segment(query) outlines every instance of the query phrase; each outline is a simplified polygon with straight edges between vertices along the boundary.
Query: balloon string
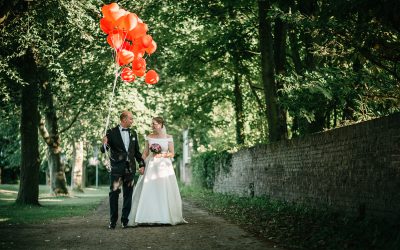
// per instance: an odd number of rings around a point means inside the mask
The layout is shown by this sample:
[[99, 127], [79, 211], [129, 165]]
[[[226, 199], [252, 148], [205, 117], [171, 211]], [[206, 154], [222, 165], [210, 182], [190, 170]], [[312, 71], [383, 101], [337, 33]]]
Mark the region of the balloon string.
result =
[[108, 129], [110, 117], [111, 109], [113, 102], [115, 91], [117, 80], [119, 75], [118, 68], [117, 66], [115, 72], [115, 77], [114, 79], [112, 92], [110, 96], [109, 107], [108, 112], [104, 134], [106, 134], [107, 129]]
[[[113, 45], [114, 49], [112, 56], [113, 56], [113, 60], [115, 63], [115, 67], [114, 76], [115, 74], [112, 91], [110, 98], [108, 112], [106, 123], [103, 134], [106, 135], [107, 130], [109, 126], [111, 110], [114, 98], [116, 85], [120, 72], [119, 73], [118, 50], [120, 49], [124, 46], [124, 42], [127, 36], [127, 32], [123, 37], [123, 41], [119, 48], [115, 48]], [[105, 153], [106, 159], [108, 159], [108, 163], [105, 164], [108, 171], [109, 172], [111, 171], [110, 160], [111, 160], [105, 144], [103, 144], [104, 149]], [[114, 46], [114, 41], [114, 37], [111, 37], [111, 41]], [[121, 34], [118, 34], [118, 39], [120, 35]]]
[[[105, 127], [103, 135], [104, 134], [105, 136], [109, 125], [111, 110], [111, 109], [113, 102], [117, 80], [119, 75], [118, 67], [116, 67], [115, 72], [115, 77], [114, 79], [112, 92], [110, 96], [109, 106], [107, 118]], [[105, 165], [108, 172], [112, 171], [111, 170], [110, 161], [110, 156], [108, 152], [105, 144], [103, 144], [104, 149], [105, 153], [106, 161], [107, 162]]]
[[[118, 49], [114, 47], [113, 59], [115, 63], [115, 73], [114, 71], [115, 78], [114, 78], [112, 94], [110, 96], [109, 106], [107, 120], [106, 119], [106, 124], [104, 132], [105, 135], [107, 130], [108, 129], [110, 117], [111, 109], [114, 97], [115, 90], [117, 81], [119, 74], [119, 69], [118, 54], [117, 50], [123, 46], [123, 42], [122, 44]], [[114, 37], [111, 37], [111, 40], [114, 45]], [[123, 40], [125, 41], [126, 38], [126, 34]], [[118, 35], [119, 37], [119, 34]]]

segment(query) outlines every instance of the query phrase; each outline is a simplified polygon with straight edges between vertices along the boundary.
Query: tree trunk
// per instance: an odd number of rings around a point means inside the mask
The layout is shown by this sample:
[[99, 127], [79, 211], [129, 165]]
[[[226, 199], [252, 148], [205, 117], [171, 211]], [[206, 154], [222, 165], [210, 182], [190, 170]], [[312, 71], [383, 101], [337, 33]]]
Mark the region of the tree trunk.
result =
[[238, 145], [240, 145], [244, 144], [245, 137], [244, 132], [244, 120], [243, 103], [242, 92], [240, 86], [240, 77], [238, 72], [236, 72], [234, 76], [234, 88], [235, 104], [235, 108], [236, 128], [236, 141]]
[[326, 115], [325, 112], [324, 107], [320, 107], [319, 109], [315, 110], [315, 114], [314, 121], [311, 122], [308, 127], [307, 133], [314, 133], [319, 132], [324, 130], [325, 126]]
[[[343, 113], [342, 120], [345, 120], [356, 121], [355, 112], [358, 108], [356, 103], [357, 97], [356, 89], [362, 84], [361, 81], [362, 75], [361, 71], [363, 67], [363, 65], [361, 61], [359, 56], [355, 56], [353, 62], [353, 70], [357, 75], [355, 81], [351, 84], [354, 86], [351, 86], [353, 90], [350, 94], [346, 96], [345, 101], [345, 106], [343, 109]], [[357, 15], [357, 26], [356, 31], [354, 35], [357, 41], [362, 41], [362, 38], [360, 32], [362, 24], [367, 22], [366, 21], [365, 14], [362, 12], [358, 12]]]
[[18, 195], [16, 200], [16, 204], [39, 205], [38, 199], [39, 195], [39, 168], [40, 164], [39, 153], [38, 130], [38, 122], [39, 118], [38, 109], [38, 100], [39, 96], [38, 81], [36, 77], [38, 74], [37, 66], [32, 48], [28, 48], [27, 52], [23, 57], [20, 65], [21, 75], [22, 77], [28, 84], [22, 87], [21, 106], [21, 124], [20, 128], [21, 140], [21, 160], [20, 183]]
[[[22, 0], [8, 0], [6, 1], [1, 1], [0, 4], [0, 24], [1, 24], [6, 21], [8, 17], [13, 11], [14, 10], [15, 12], [15, 8], [21, 7], [21, 6], [23, 2]], [[17, 5], [19, 4], [20, 6]]]
[[83, 187], [85, 187], [84, 174], [83, 162], [84, 152], [83, 145], [83, 141], [77, 141], [73, 143], [73, 167], [71, 173], [72, 173], [71, 180], [71, 188], [76, 191], [82, 192], [83, 191]]
[[67, 186], [63, 163], [61, 161], [61, 152], [62, 152], [60, 136], [58, 130], [58, 121], [54, 105], [51, 85], [48, 81], [42, 85], [43, 101], [42, 99], [45, 109], [45, 122], [41, 118], [40, 127], [40, 131], [42, 136], [48, 147], [47, 153], [51, 187], [53, 194], [58, 195], [63, 195], [68, 194]]
[[258, 0], [259, 16], [259, 37], [260, 41], [261, 61], [261, 66], [262, 80], [264, 88], [266, 104], [267, 116], [269, 135], [269, 140], [272, 142], [280, 140], [279, 121], [278, 109], [277, 100], [277, 94], [274, 71], [273, 49], [272, 46], [273, 42], [271, 28], [271, 24], [267, 17], [267, 12], [270, 7], [270, 2], [267, 0]]
[[300, 75], [303, 71], [303, 67], [301, 62], [300, 55], [299, 50], [300, 52], [300, 47], [298, 43], [298, 39], [297, 37], [296, 30], [290, 30], [289, 33], [290, 51], [291, 57], [293, 61], [295, 72]]
[[[286, 51], [287, 29], [287, 24], [279, 17], [275, 19], [274, 36], [274, 58], [276, 74], [280, 74], [284, 75], [286, 72]], [[279, 117], [278, 122], [279, 120], [278, 128], [279, 132], [280, 140], [288, 139], [287, 120], [287, 110], [278, 104], [278, 113]], [[279, 90], [283, 89], [283, 84], [282, 80], [277, 80], [276, 83], [278, 94], [280, 97]], [[286, 12], [287, 7], [281, 8]]]
[[262, 134], [265, 139], [267, 136], [267, 124], [262, 118], [264, 117], [265, 111], [265, 106], [263, 103], [263, 102], [257, 93], [257, 89], [261, 89], [262, 88], [258, 88], [253, 85], [249, 75], [246, 75], [246, 82], [248, 82], [250, 89], [254, 96], [256, 100], [258, 106], [257, 111], [260, 118], [258, 119], [260, 123], [260, 126], [261, 136]]
[[305, 62], [306, 68], [310, 70], [314, 70], [316, 66], [315, 63], [314, 55], [312, 53], [312, 38], [310, 34], [306, 33], [307, 34], [303, 34], [303, 40], [305, 48]]
[[[315, 70], [317, 65], [315, 57], [312, 51], [314, 41], [312, 37], [310, 32], [303, 32], [301, 36], [305, 47], [305, 63], [306, 70], [310, 72]], [[325, 124], [327, 108], [323, 106], [321, 106], [314, 110], [315, 119], [310, 123], [303, 121], [306, 125], [307, 124], [305, 129], [306, 133], [313, 133], [323, 131]], [[302, 0], [298, 3], [298, 7], [301, 13], [307, 16], [311, 16], [315, 15], [318, 9], [318, 5], [316, 0]], [[301, 119], [305, 120], [304, 118]]]
[[58, 143], [53, 144], [55, 145], [48, 145], [48, 155], [47, 153], [49, 167], [50, 179], [51, 189], [54, 195], [67, 195], [68, 193], [65, 174], [64, 169], [64, 167], [61, 161], [61, 148]]
[[[282, 74], [286, 73], [286, 66], [285, 68], [286, 60], [286, 48], [287, 28], [287, 24], [283, 22], [283, 20], [279, 17], [275, 19], [274, 34], [274, 58], [276, 73], [278, 74]], [[277, 83], [278, 88], [282, 87], [282, 84]]]
[[345, 101], [345, 105], [343, 109], [342, 116], [342, 120], [356, 121], [355, 113], [358, 109], [356, 101], [357, 101], [357, 95], [356, 90], [361, 84], [361, 70], [363, 66], [359, 59], [359, 57], [355, 57], [353, 61], [353, 70], [357, 75], [356, 79], [354, 81], [351, 86], [353, 90], [351, 93], [346, 96]]
[[[305, 48], [305, 64], [307, 69], [310, 70], [314, 70], [316, 66], [315, 59], [315, 58], [312, 52], [313, 43], [313, 39], [311, 35], [311, 32], [302, 32], [301, 35]], [[306, 16], [310, 16], [314, 15], [318, 8], [317, 1], [315, 0], [300, 0], [297, 5], [300, 12]]]

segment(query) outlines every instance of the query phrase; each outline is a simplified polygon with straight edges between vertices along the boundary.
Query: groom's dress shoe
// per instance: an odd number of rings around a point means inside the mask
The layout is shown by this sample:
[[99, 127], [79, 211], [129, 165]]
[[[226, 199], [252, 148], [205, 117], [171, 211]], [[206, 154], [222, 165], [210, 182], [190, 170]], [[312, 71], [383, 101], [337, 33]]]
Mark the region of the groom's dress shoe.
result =
[[115, 229], [116, 225], [111, 223], [110, 223], [108, 227], [108, 229]]
[[122, 228], [124, 229], [128, 228], [128, 224], [126, 223], [122, 223]]

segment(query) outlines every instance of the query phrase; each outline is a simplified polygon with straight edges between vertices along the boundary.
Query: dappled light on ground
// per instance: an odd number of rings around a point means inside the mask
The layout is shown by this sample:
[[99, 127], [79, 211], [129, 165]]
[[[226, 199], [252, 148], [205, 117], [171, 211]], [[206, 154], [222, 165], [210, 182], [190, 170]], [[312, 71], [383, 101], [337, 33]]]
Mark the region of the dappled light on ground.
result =
[[50, 202], [63, 202], [63, 200], [57, 199], [49, 199], [45, 198], [47, 199], [39, 199], [39, 201]]
[[0, 193], [3, 194], [16, 194], [19, 192], [11, 190], [0, 189]]
[[0, 198], [0, 201], [15, 201], [15, 198]]
[[26, 224], [27, 223], [44, 222], [49, 220], [53, 220], [58, 218], [74, 216], [84, 216], [97, 207], [101, 200], [105, 199], [108, 195], [108, 187], [102, 186], [96, 189], [94, 188], [84, 188], [82, 194], [81, 192], [77, 193], [70, 191], [70, 195], [54, 196], [50, 191], [50, 187], [43, 185], [39, 185], [39, 199], [38, 199], [40, 206], [27, 206], [14, 204], [18, 194], [19, 185], [4, 185], [4, 184], [0, 186], [0, 224], [14, 225], [20, 223]]

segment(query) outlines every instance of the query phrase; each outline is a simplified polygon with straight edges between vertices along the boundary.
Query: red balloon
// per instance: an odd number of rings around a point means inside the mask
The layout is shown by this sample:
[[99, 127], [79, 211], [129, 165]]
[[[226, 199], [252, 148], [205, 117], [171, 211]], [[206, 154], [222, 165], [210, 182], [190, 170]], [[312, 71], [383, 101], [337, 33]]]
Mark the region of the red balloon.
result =
[[128, 64], [134, 60], [134, 53], [130, 51], [125, 49], [121, 49], [117, 54], [119, 62], [123, 64], [122, 65]]
[[130, 13], [126, 16], [127, 30], [128, 31], [135, 29], [138, 23], [138, 19], [137, 15], [133, 13]]
[[126, 21], [125, 23], [126, 19], [126, 15], [124, 15], [120, 17], [115, 21], [115, 25], [116, 25], [118, 29], [123, 30], [127, 31], [126, 30], [125, 25], [126, 27]]
[[105, 18], [111, 22], [114, 22], [117, 21], [113, 18], [112, 13], [118, 12], [120, 9], [120, 8], [117, 3], [112, 3], [108, 5], [104, 5], [102, 8], [103, 17]]
[[145, 35], [141, 37], [141, 42], [144, 48], [148, 48], [152, 43], [152, 40], [153, 42], [152, 36], [148, 35]]
[[109, 18], [105, 17], [111, 21], [116, 23], [119, 19], [127, 14], [126, 10], [122, 9], [118, 9], [117, 11], [110, 10], [110, 12], [108, 17]]
[[125, 49], [133, 52], [133, 46], [129, 43], [131, 42], [124, 41], [123, 45], [122, 45], [121, 49]]
[[118, 3], [113, 2], [115, 3], [110, 3], [109, 6], [109, 11], [110, 11], [114, 12], [119, 10], [120, 8], [118, 4]]
[[128, 82], [133, 82], [135, 79], [135, 75], [134, 75], [132, 70], [131, 69], [126, 67], [126, 68], [123, 69], [121, 73], [121, 79]]
[[135, 54], [136, 57], [141, 58], [144, 56], [145, 52], [145, 51], [143, 48], [142, 50], [136, 51]]
[[156, 51], [157, 47], [157, 45], [155, 41], [153, 40], [152, 40], [150, 45], [144, 50], [150, 55]]
[[141, 77], [145, 75], [145, 69], [141, 69], [139, 70], [133, 70], [133, 72], [136, 76]]
[[114, 49], [119, 50], [123, 44], [124, 42], [125, 35], [122, 31], [116, 30], [114, 30], [108, 35], [107, 40], [107, 41], [111, 47], [116, 48]]
[[107, 39], [108, 44], [117, 51], [116, 62], [120, 66], [132, 63], [132, 67], [123, 69], [120, 76], [125, 81], [131, 82], [137, 77], [146, 76], [145, 83], [152, 84], [159, 82], [159, 75], [153, 70], [149, 70], [146, 74], [146, 61], [143, 57], [146, 53], [151, 54], [155, 52], [157, 48], [157, 45], [151, 36], [147, 35], [148, 27], [136, 14], [125, 10], [116, 3], [111, 3], [102, 7], [103, 18], [100, 21], [100, 28], [104, 33], [108, 34]]
[[131, 40], [134, 40], [145, 35], [148, 30], [147, 24], [138, 22], [136, 27], [129, 32], [129, 37], [130, 35]]
[[119, 66], [120, 66], [124, 65], [123, 61], [122, 63], [120, 59], [121, 58], [116, 57], [116, 60]]
[[[103, 5], [101, 10], [103, 15], [103, 17], [105, 17], [109, 15], [110, 9], [111, 4], [107, 5]], [[116, 4], [115, 2], [114, 4]], [[117, 5], [118, 7], [118, 4]]]
[[143, 57], [145, 53], [145, 47], [144, 49], [141, 43], [139, 38], [138, 40], [136, 40], [134, 45], [133, 52], [134, 52], [136, 57]]
[[134, 59], [132, 63], [132, 69], [135, 70], [145, 69], [146, 65], [146, 63], [145, 59], [144, 59], [140, 57], [139, 57], [135, 59]]
[[100, 27], [101, 29], [104, 33], [109, 34], [113, 29], [114, 28], [112, 23], [106, 19], [104, 18], [103, 17], [100, 21]]
[[103, 15], [103, 17], [107, 15], [107, 12], [109, 12], [109, 7], [111, 6], [107, 5], [103, 5], [101, 11]]
[[121, 71], [121, 75], [124, 74], [132, 74], [132, 70], [130, 68], [126, 67], [122, 69], [124, 70]]
[[137, 25], [138, 21], [137, 20], [137, 16], [136, 14], [127, 12], [128, 14], [125, 15], [120, 17], [116, 22], [116, 26], [118, 26], [118, 28], [127, 32], [134, 29]]
[[148, 84], [155, 84], [159, 81], [159, 77], [157, 73], [153, 70], [149, 70], [146, 74], [145, 78], [145, 82]]
[[125, 48], [128, 49], [130, 51], [134, 52], [134, 46], [132, 45], [130, 45]]

